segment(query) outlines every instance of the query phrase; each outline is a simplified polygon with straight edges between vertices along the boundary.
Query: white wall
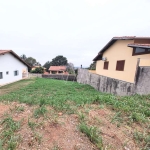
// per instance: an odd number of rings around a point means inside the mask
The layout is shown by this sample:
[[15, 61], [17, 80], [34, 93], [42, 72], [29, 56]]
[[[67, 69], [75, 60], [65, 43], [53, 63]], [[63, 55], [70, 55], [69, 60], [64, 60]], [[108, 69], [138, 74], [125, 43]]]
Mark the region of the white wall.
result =
[[[3, 55], [0, 55], [0, 72], [3, 72], [3, 77], [4, 78], [0, 79], [0, 85], [6, 84], [12, 82], [22, 79], [22, 74], [23, 70], [27, 70], [25, 71], [28, 72], [28, 69], [26, 65], [24, 64], [19, 60], [11, 54], [9, 53], [7, 53]], [[14, 71], [17, 70], [19, 71], [19, 75], [15, 76], [14, 75]], [[6, 73], [8, 70], [9, 74], [7, 75]]]

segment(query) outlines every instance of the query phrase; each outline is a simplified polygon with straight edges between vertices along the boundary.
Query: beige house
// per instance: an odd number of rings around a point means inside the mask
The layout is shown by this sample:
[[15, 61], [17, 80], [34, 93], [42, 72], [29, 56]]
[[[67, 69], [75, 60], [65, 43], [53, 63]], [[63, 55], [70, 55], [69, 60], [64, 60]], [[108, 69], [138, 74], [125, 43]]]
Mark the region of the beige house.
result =
[[129, 82], [134, 83], [135, 79], [135, 76], [137, 72], [137, 67], [140, 66], [150, 66], [150, 37], [137, 37], [133, 36], [131, 37], [126, 36], [122, 37], [115, 37], [110, 40], [98, 54], [93, 60], [94, 61], [96, 61], [96, 74], [103, 75], [101, 76], [106, 76], [112, 78]]
[[66, 69], [67, 69], [66, 66], [50, 66], [49, 70], [50, 72], [50, 74], [67, 74]]

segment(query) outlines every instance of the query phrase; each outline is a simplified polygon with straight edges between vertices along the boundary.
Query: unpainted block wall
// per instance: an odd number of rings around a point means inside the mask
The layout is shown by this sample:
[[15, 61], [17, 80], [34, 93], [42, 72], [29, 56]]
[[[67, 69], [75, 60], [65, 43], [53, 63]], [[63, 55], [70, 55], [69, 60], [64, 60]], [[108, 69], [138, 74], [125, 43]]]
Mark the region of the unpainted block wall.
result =
[[141, 94], [147, 94], [145, 95], [150, 94], [150, 67], [139, 67], [136, 80], [136, 90], [135, 88], [136, 93], [143, 95]]
[[119, 80], [110, 78], [105, 76], [101, 76], [96, 74], [89, 73], [89, 71], [85, 69], [79, 69], [78, 71], [77, 82], [85, 84], [88, 84], [94, 87], [95, 89], [101, 91], [99, 92], [104, 92], [111, 93], [116, 95], [120, 95], [122, 96], [127, 95], [131, 95], [135, 94], [135, 84]]

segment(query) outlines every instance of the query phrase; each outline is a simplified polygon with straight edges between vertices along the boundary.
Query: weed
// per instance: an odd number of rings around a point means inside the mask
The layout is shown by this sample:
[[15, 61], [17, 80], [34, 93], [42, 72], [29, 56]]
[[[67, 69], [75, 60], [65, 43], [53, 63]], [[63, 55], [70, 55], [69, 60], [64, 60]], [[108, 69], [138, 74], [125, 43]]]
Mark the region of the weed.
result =
[[129, 119], [133, 122], [146, 122], [145, 115], [138, 113], [134, 112], [130, 114], [132, 115], [129, 116]]
[[39, 143], [37, 144], [41, 144], [42, 138], [42, 136], [38, 133], [34, 132], [34, 136], [35, 140]]
[[[112, 109], [116, 111], [124, 114], [128, 117], [130, 121], [135, 122], [140, 122], [145, 123], [149, 121], [150, 113], [149, 106], [150, 108], [150, 95], [144, 96], [139, 95], [120, 97], [119, 97], [109, 94], [97, 92], [92, 86], [80, 84], [76, 82], [69, 82], [68, 80], [66, 85], [64, 81], [56, 80], [51, 79], [51, 80], [41, 78], [35, 79], [34, 79], [34, 83], [28, 85], [23, 87], [20, 89], [5, 95], [0, 96], [0, 101], [14, 101], [18, 100], [22, 103], [26, 103], [31, 105], [36, 104], [37, 104], [41, 107], [48, 104], [55, 108], [55, 110], [63, 111], [69, 113], [75, 113], [78, 108], [79, 107], [83, 107], [87, 104], [96, 103], [96, 104], [100, 104], [100, 108], [102, 108], [106, 105], [107, 106], [111, 106]], [[49, 95], [50, 92], [50, 97]], [[69, 103], [67, 102], [70, 101]]]
[[35, 122], [31, 121], [30, 120], [28, 117], [28, 126], [33, 130], [34, 130], [36, 126], [37, 126]]
[[7, 148], [8, 150], [12, 150], [16, 149], [16, 148], [18, 144], [19, 137], [15, 136], [11, 136], [11, 137], [7, 144]]
[[96, 144], [97, 147], [101, 150], [103, 146], [102, 139], [103, 138], [99, 136], [99, 132], [98, 132], [97, 128], [92, 126], [93, 127], [88, 127], [83, 121], [79, 126], [80, 131], [85, 134], [86, 134], [89, 139], [92, 143]]
[[13, 132], [19, 129], [20, 127], [20, 122], [16, 122], [10, 117], [5, 118], [2, 122], [2, 126], [4, 123], [4, 129], [9, 129]]
[[79, 112], [78, 115], [80, 123], [81, 122], [85, 121], [85, 115], [83, 113]]
[[117, 112], [113, 117], [111, 120], [111, 123], [117, 122], [118, 123], [117, 125], [119, 128], [120, 124], [120, 123], [124, 122], [123, 121], [121, 114], [121, 112]]
[[39, 105], [40, 107], [46, 104], [46, 100], [43, 98], [40, 99], [40, 104]]
[[144, 134], [140, 132], [136, 132], [138, 131], [134, 132], [133, 136], [135, 140], [137, 143], [138, 144], [142, 146], [143, 147], [145, 148], [142, 150], [149, 150], [150, 148], [150, 135], [147, 135], [145, 132]]
[[34, 113], [34, 117], [37, 118], [39, 118], [41, 116], [45, 116], [45, 115], [47, 111], [46, 107], [43, 105], [40, 107], [35, 109]]
[[58, 145], [54, 145], [54, 147], [50, 150], [61, 150], [61, 149]]
[[18, 112], [23, 112], [25, 108], [23, 107], [25, 106], [15, 106], [15, 110]]
[[2, 147], [3, 146], [7, 147], [8, 150], [12, 150], [16, 149], [17, 146], [19, 141], [20, 137], [15, 135], [15, 131], [17, 131], [20, 127], [20, 122], [18, 122], [14, 121], [11, 117], [7, 117], [6, 119], [5, 117], [1, 123], [3, 126], [2, 132], [1, 132], [0, 136], [1, 140], [2, 138], [0, 146]]

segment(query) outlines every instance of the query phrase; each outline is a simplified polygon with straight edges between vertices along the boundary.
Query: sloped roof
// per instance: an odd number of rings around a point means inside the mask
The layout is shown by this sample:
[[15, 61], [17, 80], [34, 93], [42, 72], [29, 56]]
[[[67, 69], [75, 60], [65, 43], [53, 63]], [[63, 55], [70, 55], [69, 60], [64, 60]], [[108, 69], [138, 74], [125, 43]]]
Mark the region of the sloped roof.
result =
[[103, 53], [112, 45], [118, 40], [128, 40], [141, 39], [150, 39], [150, 37], [143, 37], [129, 36], [122, 36], [118, 37], [114, 37], [101, 49], [97, 55], [93, 60], [93, 61], [102, 60], [99, 58], [101, 58]]
[[50, 66], [49, 70], [52, 71], [66, 71], [66, 66]]
[[28, 67], [31, 68], [31, 66], [29, 65], [19, 57], [16, 53], [11, 50], [0, 50], [0, 55], [3, 55], [7, 53], [10, 53], [20, 61]]

